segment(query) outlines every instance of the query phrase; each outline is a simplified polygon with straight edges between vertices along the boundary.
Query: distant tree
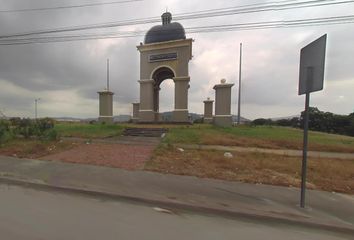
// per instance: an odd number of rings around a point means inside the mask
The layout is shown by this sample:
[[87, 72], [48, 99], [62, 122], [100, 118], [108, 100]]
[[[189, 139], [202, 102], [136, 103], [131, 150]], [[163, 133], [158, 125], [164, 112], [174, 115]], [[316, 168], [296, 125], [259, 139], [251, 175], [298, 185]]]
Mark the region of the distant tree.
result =
[[298, 128], [300, 127], [300, 118], [298, 117], [294, 117], [290, 120], [291, 126], [291, 127]]
[[[354, 136], [354, 112], [347, 115], [340, 115], [334, 114], [330, 112], [325, 112], [321, 111], [316, 107], [309, 107], [309, 129], [311, 130], [339, 134], [345, 135]], [[300, 117], [294, 117], [290, 119], [282, 119], [275, 121], [270, 120], [272, 119], [259, 118], [252, 121], [251, 125], [270, 125], [287, 126], [297, 128], [303, 128], [304, 124], [304, 112], [302, 112]]]
[[[326, 129], [324, 121], [325, 117], [324, 116], [324, 112], [321, 112], [318, 108], [314, 107], [309, 107], [309, 129], [317, 131], [325, 131]], [[301, 128], [305, 127], [304, 126], [304, 116], [305, 112], [303, 111], [301, 114], [301, 118], [300, 120], [301, 124]]]
[[[334, 114], [330, 112], [324, 112], [315, 107], [309, 107], [309, 129], [311, 130], [332, 133], [354, 136], [354, 113], [347, 115], [340, 115]], [[301, 128], [303, 128], [304, 118], [304, 112], [301, 113], [300, 124]]]
[[253, 126], [254, 125], [272, 125], [273, 123], [273, 121], [271, 119], [259, 118], [252, 121]]
[[352, 136], [354, 136], [354, 112], [348, 115], [349, 119], [349, 124], [346, 128], [345, 130], [347, 134], [347, 135]]
[[10, 123], [9, 121], [0, 119], [0, 143], [3, 143], [6, 139], [6, 135], [9, 133], [10, 129]]
[[351, 125], [351, 121], [350, 116], [340, 115], [334, 115], [333, 118], [332, 129], [334, 133], [344, 134], [348, 131], [348, 127]]
[[291, 123], [289, 119], [278, 119], [280, 120], [276, 120], [275, 123], [276, 125], [283, 126], [291, 126]]

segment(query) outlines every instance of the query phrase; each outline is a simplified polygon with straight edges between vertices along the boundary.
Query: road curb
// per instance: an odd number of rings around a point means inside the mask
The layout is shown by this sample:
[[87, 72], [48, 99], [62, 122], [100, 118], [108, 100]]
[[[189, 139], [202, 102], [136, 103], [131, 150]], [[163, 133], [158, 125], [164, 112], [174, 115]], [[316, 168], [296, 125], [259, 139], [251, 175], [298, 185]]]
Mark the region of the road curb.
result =
[[114, 193], [85, 189], [69, 186], [61, 186], [39, 182], [38, 180], [21, 179], [12, 177], [0, 176], [0, 183], [7, 184], [11, 184], [20, 186], [29, 187], [40, 190], [61, 191], [66, 193], [79, 194], [95, 197], [102, 197], [114, 200], [119, 200], [140, 203], [156, 207], [157, 206], [173, 210], [186, 211], [210, 215], [216, 215], [231, 218], [246, 219], [260, 222], [264, 222], [264, 221], [281, 224], [293, 224], [300, 227], [314, 228], [317, 229], [353, 235], [354, 233], [354, 228], [344, 226], [313, 222], [305, 218], [299, 219], [281, 216], [275, 213], [261, 214], [256, 212], [235, 210], [228, 210], [208, 207], [198, 206], [190, 204], [170, 201], [164, 201], [135, 196], [131, 196]]

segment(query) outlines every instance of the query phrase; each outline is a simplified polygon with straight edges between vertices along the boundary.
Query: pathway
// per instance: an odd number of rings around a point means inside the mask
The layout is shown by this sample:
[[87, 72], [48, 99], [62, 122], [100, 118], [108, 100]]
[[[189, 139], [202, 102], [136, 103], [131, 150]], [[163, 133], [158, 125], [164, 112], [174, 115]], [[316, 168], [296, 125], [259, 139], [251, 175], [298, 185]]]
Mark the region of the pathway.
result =
[[[282, 149], [270, 149], [251, 147], [226, 146], [214, 145], [208, 145], [188, 144], [176, 144], [173, 146], [186, 149], [207, 150], [233, 151], [238, 152], [254, 152], [272, 154], [289, 156], [302, 157], [302, 150]], [[316, 158], [326, 158], [347, 159], [354, 159], [354, 153], [348, 153], [330, 152], [308, 151], [308, 156]]]

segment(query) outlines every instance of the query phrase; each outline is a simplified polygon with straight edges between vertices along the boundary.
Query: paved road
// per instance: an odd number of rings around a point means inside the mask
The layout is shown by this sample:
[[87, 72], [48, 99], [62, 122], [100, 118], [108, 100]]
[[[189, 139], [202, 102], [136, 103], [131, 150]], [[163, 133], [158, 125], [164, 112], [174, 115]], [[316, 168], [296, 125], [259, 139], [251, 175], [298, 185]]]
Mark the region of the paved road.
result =
[[34, 183], [67, 189], [101, 193], [117, 198], [134, 199], [144, 203], [148, 202], [168, 206], [178, 207], [182, 209], [194, 209], [198, 211], [223, 213], [229, 216], [237, 216], [241, 215], [259, 219], [259, 216], [267, 219], [278, 220], [288, 220], [296, 224], [303, 223], [336, 229], [340, 229], [354, 232], [354, 196], [313, 190], [307, 191], [307, 209], [298, 208], [299, 189], [275, 186], [250, 184], [210, 179], [204, 179], [187, 176], [180, 176], [142, 171], [128, 171], [121, 169], [79, 164], [22, 159], [0, 156], [0, 183], [8, 183], [12, 181]]
[[24, 239], [28, 240], [51, 239], [83, 239], [87, 240], [108, 239], [186, 239], [267, 239], [275, 240], [280, 239], [319, 239], [323, 240], [350, 239], [349, 236], [335, 234], [330, 232], [291, 227], [286, 225], [264, 224], [253, 222], [247, 222], [235, 219], [228, 219], [216, 216], [198, 215], [186, 212], [171, 214], [158, 211], [152, 206], [140, 205], [133, 203], [115, 201], [89, 197], [82, 195], [50, 191], [43, 191], [11, 185], [0, 184], [0, 227], [1, 239], [12, 240]]

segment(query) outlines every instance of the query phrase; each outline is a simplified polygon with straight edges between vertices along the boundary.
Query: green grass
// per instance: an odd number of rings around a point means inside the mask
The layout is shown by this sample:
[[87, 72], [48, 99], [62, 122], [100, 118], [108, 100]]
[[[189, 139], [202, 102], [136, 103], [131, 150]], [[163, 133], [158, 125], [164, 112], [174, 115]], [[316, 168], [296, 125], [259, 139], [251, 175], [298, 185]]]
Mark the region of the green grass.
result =
[[[253, 126], [245, 125], [229, 128], [225, 128], [215, 127], [211, 125], [203, 124], [193, 124], [195, 125], [171, 126], [164, 126], [169, 128], [169, 132], [164, 139], [164, 143], [171, 144], [195, 144], [218, 145], [232, 146], [253, 147], [283, 149], [302, 149], [303, 130], [286, 127], [268, 126]], [[59, 132], [60, 136], [69, 137], [94, 138], [101, 138], [120, 135], [125, 127], [143, 127], [139, 125], [130, 124], [120, 125], [88, 124], [78, 123], [57, 123], [55, 129]], [[354, 152], [354, 138], [352, 137], [309, 131], [309, 149], [319, 151], [342, 152]]]
[[302, 133], [303, 132], [298, 129], [284, 127], [268, 126], [250, 126], [242, 125], [244, 126], [239, 126], [231, 128], [226, 128], [220, 129], [224, 131], [223, 132], [231, 134], [235, 136], [250, 137], [254, 138], [255, 137], [265, 139], [281, 140], [290, 138], [295, 140], [298, 139], [302, 138]]
[[[280, 140], [291, 141], [302, 142], [303, 138], [303, 130], [288, 127], [270, 126], [238, 126], [240, 127], [228, 128], [222, 129], [226, 132], [231, 134], [235, 136], [240, 136], [247, 137], [264, 139], [273, 140]], [[354, 147], [354, 138], [347, 136], [333, 134], [329, 134], [320, 132], [309, 131], [309, 142], [318, 144], [333, 145], [345, 145]]]
[[200, 144], [201, 142], [201, 131], [210, 131], [210, 128], [209, 128], [205, 126], [198, 125], [195, 125], [191, 126], [184, 126], [176, 128], [170, 128], [168, 133], [164, 139], [164, 142], [172, 144], [177, 143], [196, 144]]
[[[165, 139], [165, 143], [172, 144], [180, 143], [181, 144], [197, 144], [247, 146], [252, 147], [274, 148], [295, 149], [302, 149], [303, 134], [303, 130], [286, 127], [268, 126], [253, 126], [245, 125], [229, 128], [221, 128], [209, 125], [197, 124], [192, 126], [182, 126], [178, 128], [174, 128], [170, 130]], [[309, 140], [310, 150], [327, 151], [354, 152], [354, 138], [352, 137], [309, 131]]]
[[62, 137], [69, 137], [92, 138], [100, 138], [116, 136], [121, 135], [122, 131], [123, 131], [124, 127], [120, 125], [97, 124], [72, 123], [56, 123], [55, 128]]
[[294, 139], [298, 139], [302, 136], [300, 131], [296, 129], [265, 126], [256, 127], [250, 126], [241, 126], [229, 128], [224, 128], [216, 127], [209, 125], [197, 124], [192, 126], [185, 126], [178, 128], [170, 129], [169, 134], [166, 139], [167, 142], [191, 144], [202, 144], [204, 137], [207, 136], [211, 138], [222, 135], [227, 136], [253, 138], [275, 140], [287, 139], [289, 136]]

